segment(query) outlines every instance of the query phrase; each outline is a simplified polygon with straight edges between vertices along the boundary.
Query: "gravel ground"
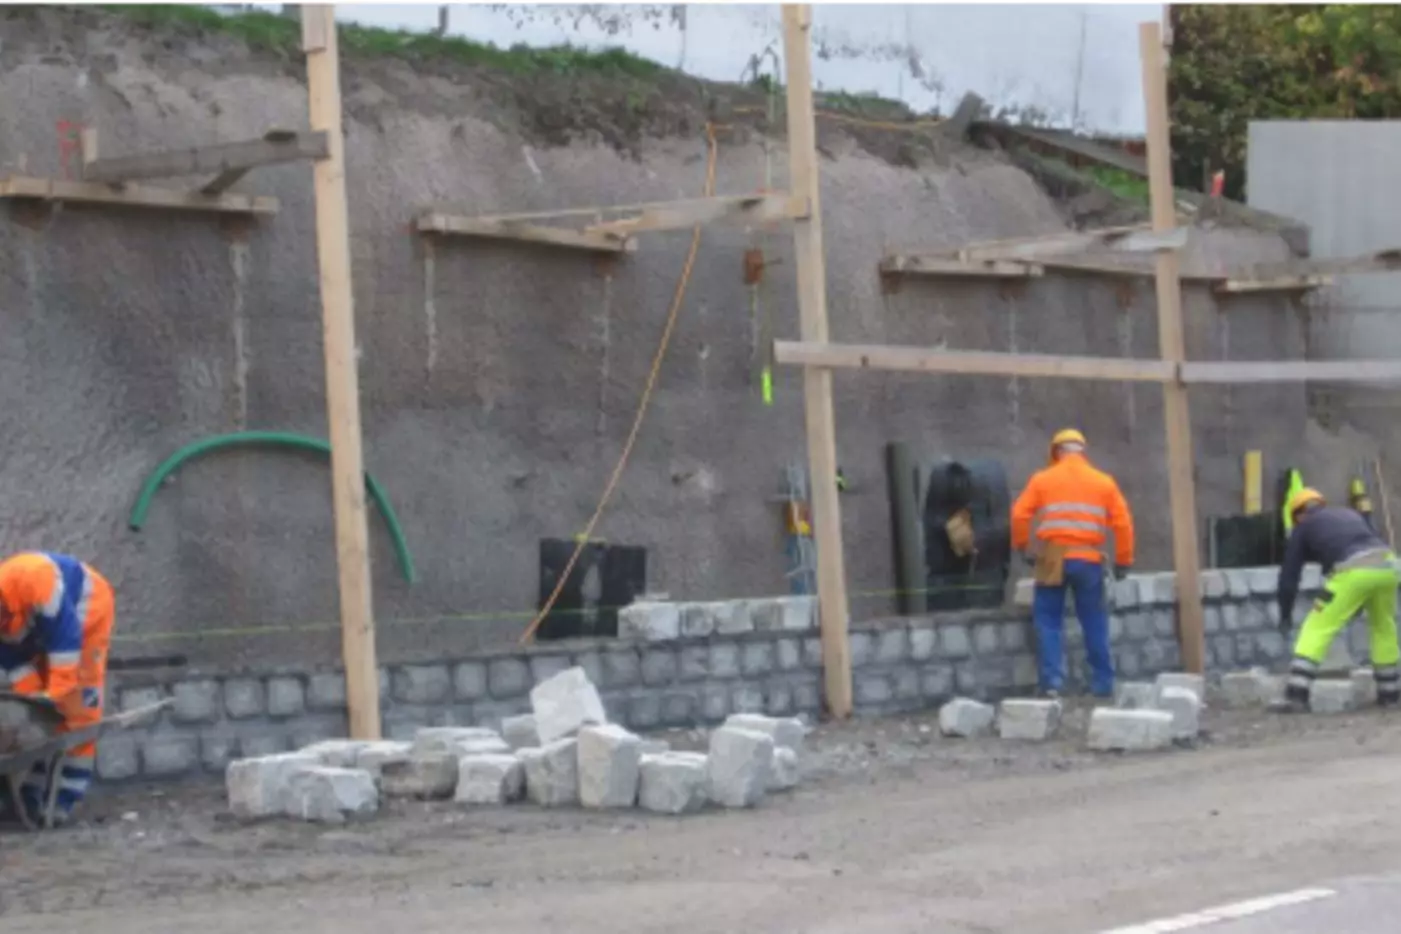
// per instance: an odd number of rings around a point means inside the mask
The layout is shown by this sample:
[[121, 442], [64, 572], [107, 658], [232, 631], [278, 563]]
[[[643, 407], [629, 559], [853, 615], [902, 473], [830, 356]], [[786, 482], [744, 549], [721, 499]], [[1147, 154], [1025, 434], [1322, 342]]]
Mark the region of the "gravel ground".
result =
[[[116, 934], [170, 931], [379, 931], [411, 925], [418, 931], [536, 931], [557, 923], [572, 931], [936, 931], [1087, 932], [1309, 882], [1318, 873], [1376, 872], [1401, 868], [1396, 801], [1401, 773], [1401, 729], [1378, 710], [1327, 718], [1211, 711], [1198, 747], [1140, 756], [1091, 755], [1079, 748], [1088, 709], [1072, 704], [1061, 740], [1038, 745], [942, 739], [933, 714], [820, 727], [810, 738], [803, 786], [750, 812], [712, 812], [683, 818], [516, 807], [467, 811], [446, 803], [394, 802], [374, 821], [328, 828], [282, 821], [242, 824], [224, 814], [222, 789], [214, 782], [115, 789], [91, 801], [80, 826], [43, 836], [0, 835], [0, 931], [101, 930]], [[703, 732], [669, 734], [677, 748], [704, 744]]]

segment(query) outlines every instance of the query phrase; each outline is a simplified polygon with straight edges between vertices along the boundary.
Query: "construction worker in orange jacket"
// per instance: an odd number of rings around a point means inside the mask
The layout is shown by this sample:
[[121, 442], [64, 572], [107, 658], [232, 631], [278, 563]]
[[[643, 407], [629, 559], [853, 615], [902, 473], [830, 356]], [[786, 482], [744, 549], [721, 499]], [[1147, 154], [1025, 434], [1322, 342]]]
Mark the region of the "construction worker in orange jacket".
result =
[[[21, 553], [0, 562], [0, 668], [8, 672], [10, 690], [19, 694], [40, 696], [51, 701], [63, 719], [58, 732], [70, 733], [98, 723], [102, 718], [106, 666], [115, 610], [114, 593], [109, 583], [91, 567], [70, 556], [44, 552]], [[21, 787], [21, 796], [32, 817], [37, 817], [51, 781], [57, 781], [56, 817], [63, 820], [88, 791], [95, 764], [96, 740], [90, 740], [73, 747], [60, 762], [58, 776], [49, 777], [46, 764], [36, 765]]]
[[[1095, 468], [1086, 457], [1086, 438], [1079, 430], [1064, 429], [1052, 437], [1047, 467], [1035, 473], [1011, 509], [1012, 547], [1028, 554], [1028, 561], [1053, 549], [1064, 552], [1061, 583], [1035, 583], [1032, 613], [1038, 641], [1040, 689], [1049, 696], [1058, 696], [1064, 685], [1063, 623], [1066, 587], [1074, 593], [1077, 616], [1082, 629], [1091, 676], [1091, 692], [1097, 696], [1111, 696], [1114, 688], [1114, 669], [1111, 655], [1102, 550], [1109, 530], [1114, 534], [1116, 579], [1126, 575], [1134, 561], [1134, 533], [1131, 513], [1114, 477]], [[1034, 546], [1032, 540], [1033, 525], [1038, 519]]]

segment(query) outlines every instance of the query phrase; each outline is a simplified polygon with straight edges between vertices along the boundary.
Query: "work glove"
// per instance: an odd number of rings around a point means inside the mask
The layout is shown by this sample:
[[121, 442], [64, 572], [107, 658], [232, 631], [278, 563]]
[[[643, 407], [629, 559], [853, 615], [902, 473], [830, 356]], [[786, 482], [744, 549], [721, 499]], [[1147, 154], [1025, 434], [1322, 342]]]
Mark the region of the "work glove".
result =
[[1116, 564], [1114, 567], [1114, 579], [1117, 581], [1121, 581], [1125, 579], [1130, 572], [1132, 567], [1131, 565], [1121, 564]]

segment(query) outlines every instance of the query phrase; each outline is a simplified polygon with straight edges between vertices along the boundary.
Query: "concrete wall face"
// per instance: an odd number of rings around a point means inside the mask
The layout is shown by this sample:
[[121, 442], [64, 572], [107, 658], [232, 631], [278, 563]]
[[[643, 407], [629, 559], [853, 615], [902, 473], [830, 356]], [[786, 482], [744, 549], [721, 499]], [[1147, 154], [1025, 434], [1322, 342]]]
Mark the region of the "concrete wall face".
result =
[[[422, 577], [412, 588], [399, 578], [379, 516], [369, 517], [382, 658], [395, 663], [513, 641], [538, 597], [538, 540], [575, 535], [592, 512], [629, 428], [688, 246], [687, 232], [646, 237], [640, 252], [607, 267], [585, 256], [489, 242], [426, 242], [405, 230], [417, 208], [451, 204], [468, 213], [535, 210], [694, 196], [702, 187], [705, 147], [701, 138], [643, 140], [637, 161], [598, 144], [549, 149], [496, 125], [501, 116], [443, 77], [417, 77], [400, 63], [346, 65], [347, 153], [366, 462], [397, 506]], [[118, 586], [118, 656], [184, 650], [196, 666], [331, 661], [339, 657], [330, 475], [324, 460], [258, 451], [219, 454], [187, 466], [159, 494], [143, 532], [129, 532], [125, 520], [140, 484], [162, 459], [189, 441], [244, 428], [326, 434], [311, 179], [306, 165], [257, 170], [240, 189], [280, 197], [282, 212], [258, 223], [68, 206], [50, 214], [12, 213], [0, 229], [7, 273], [0, 277], [0, 426], [0, 547], [66, 550], [94, 563]], [[762, 404], [756, 373], [762, 332], [792, 339], [797, 332], [790, 237], [718, 227], [707, 231], [643, 431], [598, 536], [649, 548], [649, 586], [686, 600], [783, 593], [786, 565], [776, 504], [785, 464], [805, 459], [799, 372], [779, 370], [773, 407]], [[1051, 277], [1024, 285], [911, 282], [884, 296], [875, 269], [885, 247], [933, 247], [1061, 230], [1057, 209], [1026, 175], [979, 152], [918, 170], [894, 167], [824, 130], [823, 201], [832, 332], [841, 341], [1150, 357], [1158, 354], [1151, 283]], [[1095, 460], [1118, 475], [1138, 515], [1141, 568], [1164, 567], [1170, 556], [1160, 394], [1157, 388], [980, 378], [840, 373], [836, 380], [839, 460], [853, 488], [844, 500], [846, 555], [856, 618], [889, 615], [893, 575], [882, 445], [905, 439], [925, 465], [942, 455], [1003, 457], [1015, 486], [1041, 465], [1048, 434], [1069, 423], [1087, 430]], [[259, 58], [219, 37], [163, 48], [102, 18], [74, 39], [60, 14], [43, 10], [12, 19], [1, 58], [0, 91], [17, 104], [0, 119], [0, 159], [10, 171], [62, 176], [56, 118], [97, 126], [105, 153], [118, 154], [255, 137], [271, 126], [302, 126], [306, 101], [296, 65]], [[1192, 390], [1200, 507], [1204, 515], [1237, 510], [1240, 454], [1251, 448], [1292, 457], [1305, 416], [1302, 387]], [[1242, 297], [1224, 313], [1204, 290], [1188, 290], [1188, 354], [1201, 358], [1290, 358], [1303, 347], [1297, 320], [1279, 301]], [[1286, 258], [1276, 236], [1212, 230], [1193, 242], [1188, 268]], [[755, 139], [721, 145], [718, 190], [751, 191], [762, 179], [763, 151]], [[759, 244], [771, 260], [757, 322], [741, 277], [743, 250]], [[775, 157], [775, 185], [786, 184], [781, 150]]]
[[[380, 671], [385, 736], [407, 740], [421, 726], [478, 725], [499, 728], [501, 717], [529, 711], [529, 688], [569, 666], [581, 665], [601, 691], [609, 718], [638, 731], [716, 723], [736, 712], [818, 716], [823, 695], [820, 639], [808, 612], [805, 629], [775, 628], [677, 638], [590, 640], [483, 654], [426, 664], [389, 666]], [[233, 758], [268, 754], [346, 735], [345, 684], [340, 672], [287, 669], [216, 676], [193, 674], [164, 682], [143, 675], [124, 677], [114, 697], [126, 711], [172, 697], [174, 703], [153, 724], [105, 738], [99, 745], [98, 770], [102, 779], [156, 778], [220, 770]], [[947, 619], [917, 618], [866, 622], [851, 633], [854, 698], [858, 715], [888, 714], [936, 707], [956, 695], [992, 700], [1025, 693], [1036, 687], [1036, 661], [1031, 623], [1022, 610]], [[1276, 567], [1203, 573], [1209, 669], [1216, 672], [1284, 662], [1290, 648], [1277, 626]], [[1120, 680], [1146, 679], [1180, 667], [1172, 573], [1133, 576], [1116, 585], [1110, 635]], [[1069, 683], [1083, 687], [1087, 679], [1078, 626], [1066, 626]], [[1320, 584], [1316, 573], [1306, 578], [1298, 604], [1301, 616]], [[1366, 629], [1354, 626], [1350, 649], [1358, 657], [1366, 657]], [[734, 605], [712, 604], [700, 609], [733, 625]], [[773, 618], [742, 607], [739, 615], [757, 622]]]
[[[1355, 257], [1401, 245], [1401, 199], [1392, 180], [1401, 149], [1401, 121], [1309, 121], [1253, 121], [1249, 127], [1248, 184], [1250, 205], [1298, 219], [1311, 227], [1312, 253], [1319, 258]], [[1396, 317], [1401, 273], [1344, 276], [1312, 299], [1309, 339], [1311, 355], [1321, 358], [1391, 358], [1401, 354], [1401, 330]], [[1319, 417], [1345, 420], [1389, 440], [1401, 397], [1394, 388], [1351, 385], [1317, 385], [1314, 395]], [[1401, 451], [1393, 447], [1388, 451], [1393, 457]]]

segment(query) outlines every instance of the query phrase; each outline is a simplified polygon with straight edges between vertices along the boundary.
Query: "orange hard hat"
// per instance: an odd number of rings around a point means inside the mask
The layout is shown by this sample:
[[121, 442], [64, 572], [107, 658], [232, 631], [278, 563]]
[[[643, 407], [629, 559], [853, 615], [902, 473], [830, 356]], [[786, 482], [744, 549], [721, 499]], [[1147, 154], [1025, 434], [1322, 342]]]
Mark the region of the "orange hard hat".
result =
[[1325, 505], [1326, 501], [1322, 494], [1316, 489], [1306, 487], [1293, 494], [1289, 499], [1286, 507], [1288, 514], [1292, 517], [1296, 517], [1299, 512], [1311, 504]]

